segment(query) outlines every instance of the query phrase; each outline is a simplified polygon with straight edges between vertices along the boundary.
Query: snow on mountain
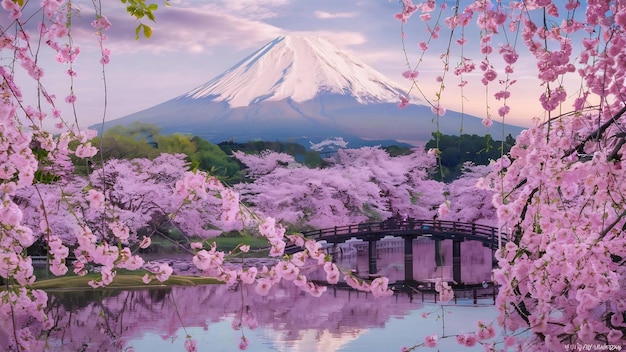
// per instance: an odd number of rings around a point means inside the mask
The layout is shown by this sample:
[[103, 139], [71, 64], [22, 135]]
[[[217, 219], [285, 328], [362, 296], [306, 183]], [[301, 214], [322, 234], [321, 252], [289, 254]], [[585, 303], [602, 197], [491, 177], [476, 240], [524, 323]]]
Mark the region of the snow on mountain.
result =
[[214, 101], [226, 101], [231, 108], [247, 106], [265, 101], [278, 101], [286, 99], [299, 103], [312, 99], [320, 93], [334, 93], [354, 97], [360, 104], [397, 102], [403, 90], [384, 76], [357, 59], [348, 55], [333, 44], [320, 37], [308, 37], [282, 36], [270, 42], [227, 71], [203, 85], [182, 96], [197, 99], [210, 97]]
[[[195, 135], [216, 143], [228, 140], [243, 142], [250, 140], [295, 141], [307, 146], [329, 139], [341, 137], [352, 147], [380, 144], [387, 145], [398, 141], [416, 144], [428, 141], [438, 125], [443, 134], [458, 135], [460, 126], [464, 126], [462, 133], [483, 135], [492, 131], [498, 131], [494, 138], [501, 138], [500, 131], [516, 136], [523, 128], [495, 122], [491, 129], [486, 129], [478, 118], [450, 111], [436, 123], [429, 106], [422, 104], [418, 98], [412, 98], [409, 107], [398, 109], [399, 96], [406, 94], [403, 89], [383, 75], [322, 38], [283, 36], [270, 42], [225, 72], [204, 84], [177, 97], [147, 109], [104, 123], [104, 129], [117, 125], [127, 125], [137, 121], [160, 126], [162, 134], [181, 133]], [[99, 130], [103, 126], [91, 126]]]

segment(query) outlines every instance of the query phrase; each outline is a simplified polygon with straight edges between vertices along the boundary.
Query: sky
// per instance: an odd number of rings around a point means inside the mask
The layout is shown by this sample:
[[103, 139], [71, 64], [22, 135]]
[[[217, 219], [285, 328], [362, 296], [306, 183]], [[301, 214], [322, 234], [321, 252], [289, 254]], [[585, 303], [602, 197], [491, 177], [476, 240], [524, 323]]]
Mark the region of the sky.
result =
[[[401, 36], [401, 23], [393, 17], [402, 7], [396, 0], [171, 0], [168, 8], [159, 0], [148, 1], [160, 4], [155, 23], [144, 21], [154, 29], [151, 39], [134, 39], [137, 22], [126, 13], [120, 1], [103, 0], [103, 12], [112, 24], [105, 46], [111, 50], [111, 63], [105, 66], [106, 93], [106, 112], [102, 69], [98, 63], [99, 51], [90, 23], [94, 13], [91, 0], [76, 0], [80, 13], [73, 20], [73, 37], [75, 44], [81, 47], [81, 55], [73, 68], [78, 74], [73, 83], [77, 98], [76, 112], [81, 128], [102, 121], [103, 117], [108, 121], [148, 108], [178, 96], [212, 79], [276, 37], [283, 35], [311, 35], [322, 36], [391, 79], [409, 88], [410, 83], [401, 76], [407, 67]], [[513, 90], [511, 117], [504, 122], [531, 127], [533, 117], [541, 115], [542, 111], [537, 101], [542, 89], [535, 78], [534, 67], [523, 60], [516, 66], [518, 83]], [[444, 104], [448, 109], [457, 110], [481, 117], [486, 115], [486, 95], [493, 95], [496, 89], [486, 93], [478, 73], [471, 89], [465, 89], [465, 99], [455, 87], [459, 79], [451, 75], [444, 96]], [[62, 101], [69, 91], [69, 77], [64, 73], [67, 68], [48, 57], [45, 68], [44, 85], [57, 96], [64, 114], [72, 114], [71, 108]], [[421, 65], [419, 80], [425, 94], [432, 98], [440, 85], [435, 80], [443, 68], [434, 46]], [[407, 26], [405, 39], [410, 63], [416, 63], [418, 56], [417, 43], [424, 40], [424, 30], [416, 16], [413, 27]], [[489, 104], [495, 120], [498, 107], [494, 101]]]

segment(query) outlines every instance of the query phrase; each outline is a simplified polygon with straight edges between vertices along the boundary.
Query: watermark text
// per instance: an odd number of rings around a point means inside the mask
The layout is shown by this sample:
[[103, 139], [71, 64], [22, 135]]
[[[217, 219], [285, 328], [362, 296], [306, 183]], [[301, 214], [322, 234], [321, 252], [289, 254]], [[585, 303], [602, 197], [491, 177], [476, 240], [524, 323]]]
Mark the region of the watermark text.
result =
[[622, 345], [604, 344], [580, 344], [565, 344], [564, 346], [566, 350], [571, 351], [622, 351]]

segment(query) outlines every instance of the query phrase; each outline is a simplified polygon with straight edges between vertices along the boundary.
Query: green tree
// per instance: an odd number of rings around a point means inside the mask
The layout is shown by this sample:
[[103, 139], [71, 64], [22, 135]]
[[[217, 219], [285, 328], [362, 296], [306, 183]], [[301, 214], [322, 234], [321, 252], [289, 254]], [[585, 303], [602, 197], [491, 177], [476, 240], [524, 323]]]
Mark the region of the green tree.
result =
[[242, 165], [235, 159], [227, 155], [220, 147], [201, 138], [196, 136], [191, 139], [191, 142], [196, 146], [196, 150], [193, 154], [188, 154], [190, 160], [194, 166], [202, 170], [208, 171], [212, 174], [220, 178], [228, 183], [237, 183], [243, 181], [243, 176], [241, 173]]
[[392, 145], [384, 147], [383, 148], [389, 155], [393, 157], [397, 156], [408, 155], [412, 153], [412, 149], [411, 147], [407, 147], [395, 145]]
[[450, 182], [456, 179], [461, 175], [464, 163], [470, 161], [477, 165], [488, 165], [491, 160], [497, 160], [502, 155], [507, 153], [513, 145], [516, 140], [510, 135], [506, 136], [505, 141], [494, 141], [489, 134], [483, 136], [466, 134], [458, 136], [433, 133], [433, 138], [426, 145], [426, 149], [438, 149], [439, 162], [437, 170], [433, 177], [441, 179], [445, 182]]
[[[101, 138], [94, 139], [94, 144], [100, 148], [102, 154], [96, 156], [94, 160], [124, 159], [143, 158], [153, 159], [164, 153], [176, 154], [175, 153], [185, 154], [192, 167], [209, 172], [227, 182], [232, 183], [240, 182], [242, 178], [240, 171], [242, 167], [240, 163], [230, 157], [216, 145], [197, 137], [180, 134], [161, 135], [159, 126], [136, 122], [128, 126], [115, 126], [105, 131]], [[77, 168], [85, 168], [78, 164]]]
[[152, 136], [152, 139], [156, 145], [155, 144], [155, 149], [161, 153], [168, 153], [172, 154], [177, 153], [181, 153], [190, 156], [196, 153], [198, 150], [197, 144], [188, 136], [180, 134], [173, 134], [169, 135], [156, 135]]
[[95, 160], [100, 160], [100, 158], [105, 160], [114, 159], [129, 159], [142, 157], [153, 159], [161, 153], [157, 150], [157, 144], [154, 137], [159, 135], [159, 129], [157, 126], [136, 122], [128, 126], [115, 126], [105, 131], [100, 138], [96, 138], [93, 144], [98, 147], [100, 151]]

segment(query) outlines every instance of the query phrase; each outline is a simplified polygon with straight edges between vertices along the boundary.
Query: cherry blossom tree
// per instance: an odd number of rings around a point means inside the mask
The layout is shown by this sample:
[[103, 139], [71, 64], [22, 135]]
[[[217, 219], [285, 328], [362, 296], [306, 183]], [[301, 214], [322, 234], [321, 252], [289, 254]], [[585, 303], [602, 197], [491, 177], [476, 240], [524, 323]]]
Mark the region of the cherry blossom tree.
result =
[[[167, 227], [179, 229], [184, 235], [205, 238], [220, 235], [221, 229], [242, 228], [243, 222], [225, 223], [221, 218], [222, 208], [221, 192], [227, 189], [215, 179], [204, 180], [203, 174], [185, 174], [189, 167], [184, 155], [162, 154], [153, 160], [143, 159], [121, 160], [114, 159], [105, 163], [103, 167], [95, 169], [88, 178], [75, 176], [68, 180], [45, 184], [32, 185], [19, 190], [14, 198], [24, 214], [24, 223], [32, 228], [40, 228], [44, 230], [34, 235], [39, 236], [46, 232], [57, 233], [65, 245], [76, 245], [76, 234], [86, 227], [92, 228], [98, 240], [112, 242], [117, 238], [126, 243], [136, 244], [142, 239], [137, 237], [137, 230], [148, 229], [153, 233]], [[189, 186], [184, 183], [206, 182], [208, 186], [206, 194], [196, 194], [194, 201], [186, 199]], [[102, 223], [112, 224], [105, 228], [100, 228]], [[168, 216], [175, 213], [175, 217]]]
[[[437, 39], [446, 39], [445, 50], [438, 54], [443, 63], [441, 73], [437, 78], [439, 88], [433, 96], [422, 93], [436, 115], [436, 120], [445, 119], [446, 85], [458, 84], [462, 97], [468, 89], [483, 89], [485, 94], [484, 126], [490, 127], [495, 117], [505, 121], [512, 113], [518, 61], [522, 56], [535, 62], [537, 83], [543, 90], [536, 98], [545, 115], [535, 119], [536, 125], [518, 136], [514, 147], [496, 163], [481, 184], [495, 192], [493, 200], [500, 228], [510, 234], [509, 241], [498, 253], [500, 268], [494, 272], [494, 278], [501, 286], [497, 304], [501, 315], [498, 322], [510, 336], [522, 330], [530, 331], [530, 338], [516, 344], [521, 349], [559, 351], [586, 344], [614, 348], [624, 345], [626, 328], [625, 303], [626, 213], [624, 149], [626, 145], [624, 91], [626, 36], [626, 4], [622, 1], [489, 1], [457, 2], [449, 7], [447, 2], [427, 1], [417, 4], [404, 0], [401, 11], [396, 16], [402, 23], [404, 43], [413, 37], [407, 24], [412, 16], [425, 25], [427, 36], [419, 32], [418, 46], [422, 52], [414, 65], [407, 54], [408, 69], [404, 74], [417, 92], [424, 92], [418, 73], [424, 57]], [[467, 47], [470, 31], [479, 31], [478, 53]], [[470, 77], [479, 74], [481, 82], [471, 82]], [[408, 105], [408, 97], [401, 97], [401, 105]], [[493, 106], [497, 106], [497, 117], [491, 114]]]
[[[222, 228], [250, 226], [267, 239], [271, 247], [270, 256], [278, 258], [276, 266], [248, 269], [226, 267], [223, 262], [230, 253], [221, 252], [208, 242], [189, 244], [194, 253], [193, 263], [204, 274], [213, 276], [230, 285], [240, 282], [255, 286], [256, 293], [266, 294], [273, 285], [286, 280], [314, 296], [319, 296], [326, 289], [306, 279], [299, 267], [319, 266], [325, 271], [329, 282], [336, 283], [341, 272], [325, 255], [319, 244], [295, 235], [285, 236], [285, 229], [272, 218], [261, 218], [242, 207], [237, 193], [221, 184], [216, 178], [203, 172], [187, 170], [181, 156], [162, 155], [156, 163], [141, 159], [126, 161], [112, 160], [106, 163], [93, 158], [99, 150], [91, 143], [96, 131], [81, 129], [75, 103], [80, 96], [73, 88], [80, 48], [73, 33], [78, 6], [71, 1], [43, 0], [37, 5], [20, 0], [2, 0], [0, 4], [6, 23], [0, 32], [0, 49], [3, 59], [0, 69], [0, 199], [0, 278], [4, 288], [0, 292], [0, 334], [3, 338], [3, 347], [11, 351], [45, 350], [47, 333], [55, 323], [45, 312], [49, 297], [44, 291], [32, 288], [35, 278], [31, 257], [25, 251], [39, 238], [47, 245], [49, 270], [56, 275], [66, 275], [70, 245], [74, 255], [73, 272], [81, 276], [91, 272], [97, 274], [87, 283], [94, 289], [110, 285], [120, 269], [142, 270], [145, 283], [155, 279], [164, 283], [174, 271], [167, 263], [151, 263], [134, 254], [131, 244], [138, 242], [143, 249], [151, 244], [148, 238], [135, 238], [139, 228], [160, 223], [163, 218], [190, 234], [211, 237], [209, 225], [219, 224]], [[111, 26], [98, 1], [93, 1], [93, 9], [81, 8], [81, 16], [93, 16], [90, 29], [101, 56], [103, 90], [106, 102], [106, 66], [110, 60], [110, 50], [106, 48], [106, 32]], [[71, 111], [63, 113], [55, 95], [48, 93], [42, 79], [45, 73], [40, 63], [47, 60], [56, 61], [67, 75], [67, 94], [63, 99]], [[140, 22], [135, 33], [150, 37], [151, 29], [144, 20], [153, 20], [157, 5], [140, 0], [122, 0], [128, 12]], [[353, 277], [351, 284], [376, 296], [384, 296], [392, 293], [383, 279], [369, 283]], [[296, 258], [282, 258], [285, 245], [292, 242], [304, 248]], [[74, 162], [83, 163], [90, 172], [88, 178], [80, 177], [74, 170]], [[53, 121], [62, 132], [55, 136], [45, 130], [44, 122]], [[35, 105], [30, 105], [23, 93], [26, 89], [36, 94]], [[245, 253], [249, 248], [240, 245], [235, 254]], [[190, 340], [183, 345], [189, 350], [196, 344]], [[17, 82], [18, 75], [27, 79]], [[30, 11], [40, 12], [32, 17]], [[107, 117], [104, 105], [103, 120]]]
[[233, 156], [238, 159], [247, 166], [246, 176], [254, 180], [273, 171], [280, 166], [288, 166], [291, 164], [295, 164], [295, 160], [293, 156], [285, 153], [274, 152], [267, 150], [257, 154], [250, 154], [240, 151], [233, 152]]
[[428, 173], [434, 166], [434, 159], [418, 148], [408, 155], [392, 157], [380, 147], [364, 147], [357, 149], [340, 149], [335, 156], [328, 159], [325, 168], [308, 168], [295, 163], [293, 159], [281, 153], [265, 153], [259, 156], [253, 156], [236, 153], [236, 157], [249, 167], [252, 183], [237, 185], [236, 189], [241, 193], [242, 199], [259, 212], [276, 218], [299, 228], [320, 228], [352, 224], [361, 222], [382, 220], [396, 214], [418, 218], [432, 218], [436, 208], [443, 200], [442, 183], [428, 179]]
[[491, 201], [495, 191], [482, 187], [483, 178], [489, 174], [491, 170], [491, 166], [481, 165], [474, 165], [471, 163], [466, 163], [463, 168], [461, 176], [445, 186], [445, 190], [450, 207], [449, 213], [445, 220], [449, 220], [456, 221], [481, 224], [491, 226], [497, 226], [498, 222], [496, 214], [496, 210]]

